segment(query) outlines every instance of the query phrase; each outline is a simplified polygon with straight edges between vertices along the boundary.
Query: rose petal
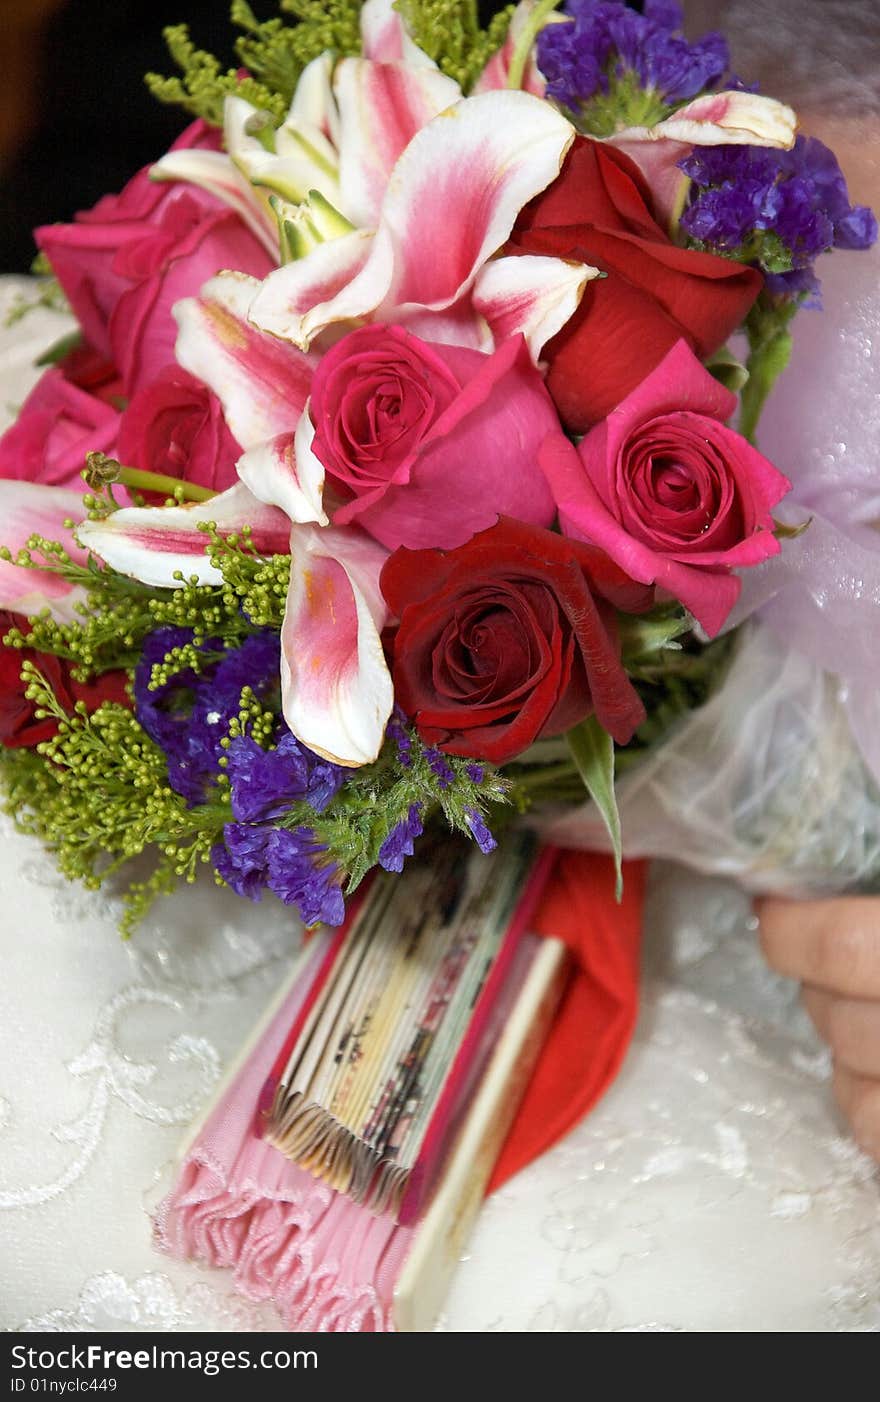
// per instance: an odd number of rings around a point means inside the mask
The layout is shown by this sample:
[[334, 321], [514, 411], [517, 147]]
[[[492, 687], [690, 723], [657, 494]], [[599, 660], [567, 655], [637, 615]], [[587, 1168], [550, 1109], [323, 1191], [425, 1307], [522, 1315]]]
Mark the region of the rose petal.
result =
[[315, 358], [260, 332], [248, 318], [248, 310], [261, 284], [246, 275], [227, 271], [206, 282], [198, 298], [184, 299], [173, 308], [179, 328], [176, 350], [178, 362], [210, 387], [223, 404], [225, 418], [236, 440], [246, 449], [294, 429], [309, 394]]
[[78, 542], [119, 572], [151, 586], [177, 588], [183, 581], [174, 577], [177, 571], [187, 580], [194, 577], [202, 584], [222, 584], [222, 576], [205, 553], [210, 540], [200, 524], [214, 522], [222, 535], [240, 533], [245, 524], [251, 528], [250, 541], [256, 551], [265, 555], [287, 554], [290, 525], [287, 517], [276, 508], [259, 503], [243, 483], [239, 483], [205, 503], [168, 507], [122, 508], [101, 521], [85, 521], [76, 528]]
[[294, 526], [289, 539], [292, 559], [290, 586], [281, 636], [281, 674], [283, 714], [291, 730], [309, 749], [336, 763], [354, 767], [373, 761], [380, 751], [393, 703], [393, 690], [379, 634], [387, 619], [387, 609], [378, 587], [379, 573], [388, 553], [357, 531], [320, 530], [303, 525]]
[[227, 153], [190, 149], [169, 152], [151, 167], [150, 178], [158, 182], [182, 182], [195, 185], [213, 195], [240, 217], [274, 260], [278, 258], [278, 233], [276, 221], [265, 203], [256, 199], [250, 183], [239, 173]]

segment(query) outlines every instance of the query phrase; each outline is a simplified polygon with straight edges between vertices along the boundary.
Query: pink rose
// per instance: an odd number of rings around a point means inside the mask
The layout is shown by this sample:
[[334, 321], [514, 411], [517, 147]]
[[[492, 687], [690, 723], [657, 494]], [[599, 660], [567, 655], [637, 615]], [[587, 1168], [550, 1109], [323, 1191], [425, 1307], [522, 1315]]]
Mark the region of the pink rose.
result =
[[121, 416], [118, 438], [118, 457], [127, 466], [164, 474], [220, 492], [238, 481], [235, 466], [241, 450], [225, 423], [219, 400], [199, 381], [178, 366], [168, 366], [151, 382], [135, 394]]
[[[132, 394], [172, 360], [177, 328], [170, 313], [176, 300], [197, 293], [203, 283], [220, 270], [230, 268], [263, 278], [273, 265], [268, 253], [238, 217], [208, 193], [188, 184], [153, 182], [146, 168], [138, 173], [119, 195], [107, 195], [90, 211], [78, 214], [74, 223], [44, 226], [35, 231], [38, 244], [48, 258], [89, 343], [118, 364], [128, 394]], [[198, 121], [184, 132], [173, 147], [217, 148], [217, 134]]]
[[540, 458], [558, 506], [563, 533], [601, 547], [633, 580], [655, 584], [686, 606], [711, 637], [718, 633], [739, 595], [741, 583], [732, 570], [756, 564], [779, 551], [771, 512], [792, 484], [742, 437], [724, 424], [738, 401], [705, 370], [684, 341], [677, 342], [654, 371], [575, 447], [560, 433], [543, 444]]
[[555, 514], [552, 498], [536, 460], [542, 439], [559, 426], [556, 414], [522, 337], [510, 338], [490, 356], [471, 349], [427, 343], [400, 327], [376, 324], [349, 333], [326, 353], [315, 370], [309, 412], [315, 429], [312, 451], [325, 468], [329, 488], [344, 500], [333, 515], [334, 525], [358, 523], [388, 548], [455, 548], [505, 514], [535, 525], [549, 526]]
[[[119, 410], [99, 396], [106, 387], [100, 381], [96, 358], [75, 352], [74, 356], [45, 371], [23, 404], [16, 420], [0, 438], [0, 478], [19, 480], [59, 487], [86, 490], [80, 476], [88, 452], [94, 450], [113, 454], [120, 419]], [[79, 380], [93, 383], [99, 394], [90, 393]]]

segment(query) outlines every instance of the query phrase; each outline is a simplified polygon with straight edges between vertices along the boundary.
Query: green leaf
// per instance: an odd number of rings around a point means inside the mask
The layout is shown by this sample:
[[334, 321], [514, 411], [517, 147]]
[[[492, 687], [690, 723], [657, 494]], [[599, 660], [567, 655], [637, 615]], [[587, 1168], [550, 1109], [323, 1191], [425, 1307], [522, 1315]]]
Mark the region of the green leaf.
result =
[[566, 736], [573, 759], [586, 789], [600, 811], [612, 842], [616, 871], [616, 898], [619, 902], [622, 896], [622, 842], [620, 822], [614, 787], [614, 742], [593, 715], [569, 731]]
[[749, 373], [747, 369], [730, 350], [727, 346], [722, 346], [705, 362], [706, 368], [724, 387], [738, 394], [745, 386], [749, 378]]
[[33, 362], [38, 367], [44, 367], [54, 365], [82, 344], [83, 339], [81, 331], [77, 328], [63, 336]]

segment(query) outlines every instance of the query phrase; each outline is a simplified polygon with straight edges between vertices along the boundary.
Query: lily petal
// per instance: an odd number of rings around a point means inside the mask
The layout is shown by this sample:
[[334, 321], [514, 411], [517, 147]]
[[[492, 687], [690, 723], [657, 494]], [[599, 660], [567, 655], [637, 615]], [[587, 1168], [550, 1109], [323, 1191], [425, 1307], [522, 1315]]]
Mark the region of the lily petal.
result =
[[174, 313], [180, 329], [175, 348], [178, 362], [212, 389], [221, 401], [229, 429], [245, 450], [283, 433], [293, 432], [308, 397], [315, 360], [290, 345], [281, 343], [257, 329], [248, 318], [249, 307], [262, 285], [255, 279], [241, 273], [225, 272], [205, 283], [198, 298], [187, 298], [175, 304]]
[[307, 412], [303, 412], [295, 433], [286, 433], [250, 449], [238, 460], [237, 469], [240, 478], [259, 501], [279, 507], [294, 522], [328, 525], [328, 518], [322, 506], [324, 468], [310, 448], [315, 432]]
[[424, 66], [435, 67], [434, 63], [412, 40], [401, 16], [393, 6], [393, 0], [368, 0], [361, 9], [360, 24], [363, 57], [378, 62], [391, 62], [402, 61], [414, 66]]
[[332, 90], [332, 78], [336, 60], [335, 56], [329, 49], [305, 66], [299, 78], [289, 111], [289, 120], [307, 125], [320, 131], [334, 147], [338, 147], [339, 127], [339, 116]]
[[461, 98], [460, 85], [433, 67], [411, 67], [402, 63], [379, 63], [357, 58], [346, 58], [337, 65], [334, 84], [341, 120], [339, 181], [341, 209], [359, 227], [376, 227], [392, 169], [415, 134], [429, 121]]
[[670, 222], [679, 216], [689, 181], [677, 165], [695, 145], [743, 144], [790, 149], [796, 140], [797, 118], [794, 110], [777, 100], [757, 94], [735, 91], [727, 91], [699, 97], [653, 127], [632, 127], [616, 134], [607, 140], [635, 161], [649, 184], [657, 214]]
[[223, 536], [240, 532], [245, 525], [250, 527], [250, 542], [259, 554], [287, 554], [290, 523], [281, 511], [258, 501], [242, 482], [204, 503], [167, 507], [122, 508], [101, 521], [85, 521], [76, 528], [76, 537], [83, 547], [98, 556], [118, 572], [155, 587], [178, 588], [183, 581], [174, 575], [181, 572], [185, 580], [195, 577], [200, 584], [222, 584], [222, 575], [212, 564], [206, 552], [209, 541], [203, 525], [212, 521]]
[[[516, 47], [525, 27], [530, 20], [539, 0], [520, 0], [513, 13], [504, 43], [488, 61], [472, 90], [473, 94], [506, 88], [511, 64]], [[526, 91], [543, 98], [546, 90], [546, 82], [536, 63], [533, 46], [532, 51], [527, 61], [521, 86]], [[567, 16], [551, 14], [546, 22], [565, 22]]]
[[283, 714], [291, 730], [309, 749], [339, 764], [355, 768], [378, 756], [393, 703], [393, 689], [379, 634], [387, 619], [387, 610], [377, 582], [388, 552], [358, 530], [319, 529], [296, 524], [290, 533], [291, 569], [290, 587], [281, 635], [281, 677]]
[[[82, 493], [41, 484], [16, 480], [0, 480], [0, 544], [16, 555], [33, 535], [61, 543], [74, 561], [85, 564], [86, 555], [73, 538], [65, 521], [80, 519], [83, 511]], [[31, 617], [48, 608], [53, 618], [67, 623], [76, 617], [75, 606], [84, 596], [84, 591], [53, 572], [33, 569], [0, 559], [0, 607]]]
[[378, 303], [390, 283], [391, 269], [374, 264], [369, 275], [376, 289], [369, 293], [360, 283], [359, 276], [369, 264], [374, 242], [373, 232], [359, 230], [319, 245], [306, 255], [270, 273], [257, 290], [248, 310], [251, 323], [274, 337], [291, 342], [306, 352], [313, 337], [332, 323], [361, 317], [364, 302]]
[[375, 238], [356, 246], [356, 234], [335, 240], [267, 277], [250, 310], [254, 323], [305, 348], [313, 337], [335, 323], [376, 315], [389, 322], [417, 307], [444, 312], [469, 291], [481, 266], [505, 242], [522, 207], [555, 179], [574, 136], [574, 127], [548, 104], [524, 92], [490, 92], [462, 101], [433, 119], [416, 134], [393, 169]]
[[551, 257], [525, 255], [496, 258], [486, 263], [477, 276], [472, 301], [473, 308], [488, 322], [496, 345], [516, 334], [524, 334], [534, 363], [538, 361], [542, 348], [567, 322], [576, 310], [587, 282], [598, 275], [598, 268]]
[[208, 191], [236, 213], [263, 245], [274, 261], [278, 256], [278, 239], [277, 226], [266, 201], [259, 197], [226, 153], [192, 149], [170, 151], [151, 167], [150, 178], [157, 181], [177, 181], [190, 183]]

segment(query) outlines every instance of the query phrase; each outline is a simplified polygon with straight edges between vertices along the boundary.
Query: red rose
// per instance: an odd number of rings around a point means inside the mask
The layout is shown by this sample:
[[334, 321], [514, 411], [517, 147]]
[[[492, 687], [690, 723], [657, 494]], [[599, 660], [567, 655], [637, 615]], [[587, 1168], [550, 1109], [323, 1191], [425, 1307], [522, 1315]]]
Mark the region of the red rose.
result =
[[712, 637], [721, 629], [738, 596], [742, 585], [734, 569], [759, 563], [779, 551], [771, 510], [790, 489], [790, 482], [742, 437], [723, 423], [735, 408], [737, 398], [715, 380], [681, 341], [612, 414], [583, 438], [577, 450], [560, 431], [543, 443], [539, 459], [554, 493], [563, 533], [601, 548], [632, 578], [657, 585], [684, 604]]
[[[35, 231], [38, 245], [45, 252], [89, 343], [119, 366], [127, 394], [133, 394], [173, 360], [177, 328], [170, 311], [177, 300], [197, 293], [204, 282], [222, 269], [230, 268], [263, 278], [275, 264], [241, 219], [211, 195], [189, 184], [151, 181], [146, 167], [117, 195], [104, 196], [92, 210], [78, 214], [74, 223], [43, 226]], [[199, 121], [189, 126], [172, 148], [217, 149], [217, 135]]]
[[26, 688], [20, 676], [23, 661], [28, 660], [34, 663], [50, 685], [61, 706], [71, 714], [77, 701], [83, 701], [91, 713], [105, 701], [131, 707], [131, 702], [126, 690], [127, 677], [125, 672], [120, 670], [105, 673], [87, 685], [71, 678], [71, 664], [54, 656], [31, 649], [4, 646], [2, 640], [12, 627], [18, 627], [23, 633], [27, 632], [27, 618], [10, 611], [0, 611], [0, 743], [7, 748], [31, 748], [57, 734], [58, 723], [54, 717], [37, 718], [35, 703], [26, 697]]
[[615, 607], [637, 613], [650, 605], [653, 592], [635, 584], [597, 549], [509, 518], [505, 518], [453, 551], [398, 549], [383, 568], [380, 588], [400, 623], [394, 642], [392, 669], [396, 699], [425, 739], [450, 753], [504, 763], [519, 754], [540, 736], [562, 733], [593, 712], [618, 743], [626, 743], [644, 717], [644, 709], [621, 664], [615, 628]]
[[542, 254], [594, 264], [608, 276], [588, 282], [579, 309], [543, 352], [550, 365], [547, 384], [567, 428], [580, 433], [605, 416], [644, 379], [678, 340], [684, 338], [702, 359], [716, 350], [741, 323], [762, 287], [761, 273], [726, 259], [676, 247], [653, 217], [650, 190], [634, 162], [612, 146], [577, 136], [557, 180], [522, 211], [512, 236], [512, 248], [525, 253]]
[[164, 474], [220, 493], [238, 480], [234, 466], [242, 451], [226, 425], [220, 401], [201, 382], [177, 366], [168, 366], [133, 397], [121, 417], [118, 436], [118, 457], [126, 466]]

